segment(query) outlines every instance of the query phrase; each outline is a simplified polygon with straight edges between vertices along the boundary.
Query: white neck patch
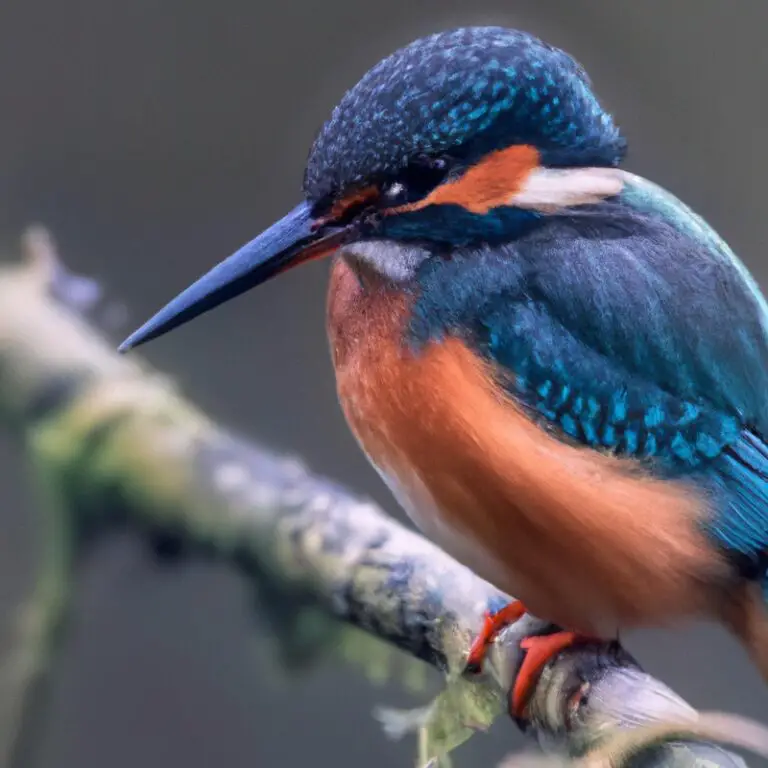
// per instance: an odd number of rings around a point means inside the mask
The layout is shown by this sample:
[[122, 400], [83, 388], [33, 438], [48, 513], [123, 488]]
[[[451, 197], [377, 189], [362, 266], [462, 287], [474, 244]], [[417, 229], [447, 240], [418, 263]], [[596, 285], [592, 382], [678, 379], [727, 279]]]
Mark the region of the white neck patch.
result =
[[536, 168], [529, 174], [520, 190], [509, 198], [509, 204], [516, 207], [535, 210], [547, 213], [555, 213], [569, 207], [595, 203], [618, 194], [622, 191], [625, 181], [625, 172], [621, 169], [593, 167], [566, 169]]
[[413, 277], [417, 269], [432, 253], [428, 250], [416, 245], [396, 242], [392, 240], [380, 240], [364, 241], [350, 244], [344, 247], [343, 251], [353, 258], [357, 259], [367, 264], [380, 274], [395, 282], [405, 282]]

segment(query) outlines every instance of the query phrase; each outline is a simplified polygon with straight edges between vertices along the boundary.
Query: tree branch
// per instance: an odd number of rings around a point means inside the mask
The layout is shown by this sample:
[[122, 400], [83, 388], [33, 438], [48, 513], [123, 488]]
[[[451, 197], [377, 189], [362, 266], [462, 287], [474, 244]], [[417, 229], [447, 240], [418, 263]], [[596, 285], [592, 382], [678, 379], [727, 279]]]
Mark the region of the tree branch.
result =
[[[68, 588], [79, 554], [104, 531], [122, 524], [143, 532], [162, 556], [195, 555], [231, 562], [252, 583], [286, 662], [297, 665], [324, 648], [353, 641], [373, 665], [385, 643], [448, 674], [448, 686], [434, 704], [419, 713], [382, 713], [386, 728], [393, 733], [421, 727], [421, 760], [441, 756], [503, 712], [519, 656], [518, 641], [538, 624], [528, 617], [509, 629], [494, 647], [486, 676], [469, 681], [460, 675], [469, 640], [483, 611], [508, 599], [427, 541], [388, 518], [374, 504], [284, 458], [223, 430], [182, 398], [171, 382], [148, 369], [135, 356], [119, 357], [98, 329], [107, 307], [94, 282], [67, 273], [43, 230], [32, 230], [25, 239], [26, 261], [0, 268], [0, 414], [21, 435], [34, 464], [49, 525], [47, 554], [24, 638], [26, 657], [15, 660], [3, 694], [17, 709], [5, 717], [4, 765], [13, 765], [23, 738], [25, 717], [46, 670], [67, 605]], [[646, 673], [617, 645], [586, 646], [563, 653], [546, 668], [532, 697], [530, 733], [544, 748], [616, 765], [648, 743], [644, 765], [675, 765], [701, 758], [723, 768], [744, 765], [738, 757], [702, 739], [721, 739], [760, 751], [768, 745], [764, 733], [737, 720], [704, 719], [669, 689]], [[611, 751], [612, 737], [623, 732], [621, 747]], [[658, 724], [645, 734], [642, 724]]]

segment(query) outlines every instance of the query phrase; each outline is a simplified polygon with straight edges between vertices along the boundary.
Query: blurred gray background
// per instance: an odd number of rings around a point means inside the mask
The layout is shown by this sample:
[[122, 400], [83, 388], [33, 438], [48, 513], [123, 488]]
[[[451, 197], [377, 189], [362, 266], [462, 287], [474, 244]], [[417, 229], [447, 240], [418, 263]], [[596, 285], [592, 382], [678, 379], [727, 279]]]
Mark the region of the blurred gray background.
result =
[[[384, 55], [421, 34], [459, 25], [492, 23], [523, 27], [571, 51], [585, 65], [630, 138], [630, 168], [674, 190], [713, 223], [766, 284], [768, 269], [764, 248], [768, 47], [765, 43], [768, 9], [765, 0], [429, 0], [280, 2], [175, 0], [3, 0], [0, 9], [0, 234], [13, 235], [33, 219], [51, 226], [71, 267], [98, 277], [131, 308], [131, 323], [141, 322], [185, 284], [297, 203], [304, 161], [315, 132], [345, 89]], [[51, 711], [35, 750], [34, 765], [124, 768], [299, 765], [378, 766], [411, 765], [413, 744], [387, 742], [369, 713], [377, 703], [420, 703], [393, 688], [375, 689], [354, 672], [332, 666], [291, 684], [276, 683], [239, 581], [224, 570], [195, 566], [160, 570], [131, 539], [105, 546], [89, 563], [64, 661], [55, 679]], [[336, 404], [323, 327], [325, 264], [300, 269], [149, 346], [145, 354], [218, 419], [283, 450], [300, 452], [316, 468], [396, 508], [348, 435]], [[719, 632], [698, 628], [682, 633], [648, 633], [628, 638], [630, 647], [648, 667], [697, 705], [768, 717], [768, 693], [737, 647]], [[15, 447], [2, 435], [0, 446], [0, 624], [5, 637], [15, 604], [28, 588], [36, 553], [35, 506]], [[462, 749], [462, 765], [488, 766], [519, 740], [506, 722]]]

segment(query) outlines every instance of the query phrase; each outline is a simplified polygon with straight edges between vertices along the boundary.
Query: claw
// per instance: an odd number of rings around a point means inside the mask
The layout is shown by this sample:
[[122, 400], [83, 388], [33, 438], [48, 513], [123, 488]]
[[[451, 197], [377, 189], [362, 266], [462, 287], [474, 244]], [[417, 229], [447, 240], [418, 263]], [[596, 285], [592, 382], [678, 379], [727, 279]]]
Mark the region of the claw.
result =
[[599, 638], [581, 635], [574, 632], [562, 631], [549, 635], [528, 637], [521, 641], [520, 646], [525, 652], [525, 656], [518, 671], [510, 697], [510, 714], [518, 720], [524, 720], [525, 710], [540, 675], [545, 666], [562, 651], [572, 646], [577, 645], [602, 642]]
[[[525, 655], [516, 676], [509, 700], [509, 710], [511, 715], [518, 720], [524, 720], [525, 710], [540, 675], [545, 666], [562, 651], [575, 645], [604, 642], [599, 638], [568, 631], [560, 631], [552, 634], [530, 636], [523, 639], [519, 645]], [[520, 619], [527, 611], [522, 602], [512, 601], [496, 612], [485, 612], [483, 626], [471, 645], [466, 664], [466, 672], [475, 674], [481, 671], [486, 656], [491, 645], [505, 628]]]
[[525, 606], [519, 601], [512, 601], [496, 612], [485, 612], [483, 626], [473, 642], [468, 655], [466, 666], [466, 671], [470, 673], [479, 673], [482, 668], [483, 662], [490, 646], [504, 629], [522, 617], [526, 612]]

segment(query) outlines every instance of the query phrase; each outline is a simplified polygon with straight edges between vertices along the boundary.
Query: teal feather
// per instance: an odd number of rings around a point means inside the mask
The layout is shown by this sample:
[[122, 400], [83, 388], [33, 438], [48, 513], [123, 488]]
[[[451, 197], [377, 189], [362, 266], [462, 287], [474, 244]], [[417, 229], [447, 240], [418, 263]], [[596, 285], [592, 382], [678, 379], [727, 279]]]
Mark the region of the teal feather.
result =
[[742, 264], [708, 225], [673, 196], [644, 180], [633, 177], [620, 198], [544, 219], [505, 246], [456, 253], [450, 260], [430, 260], [423, 265], [411, 326], [412, 341], [418, 345], [432, 338], [458, 333], [497, 366], [500, 383], [546, 428], [566, 440], [636, 460], [659, 476], [681, 478], [698, 484], [715, 507], [707, 529], [716, 545], [748, 563], [760, 562], [768, 547], [768, 315], [764, 298]]

